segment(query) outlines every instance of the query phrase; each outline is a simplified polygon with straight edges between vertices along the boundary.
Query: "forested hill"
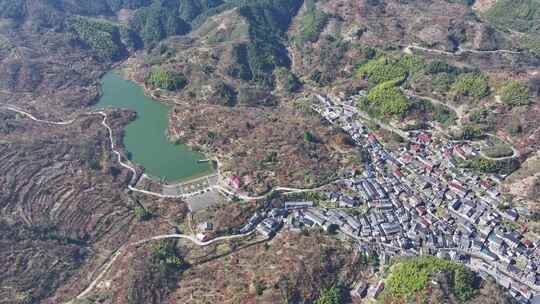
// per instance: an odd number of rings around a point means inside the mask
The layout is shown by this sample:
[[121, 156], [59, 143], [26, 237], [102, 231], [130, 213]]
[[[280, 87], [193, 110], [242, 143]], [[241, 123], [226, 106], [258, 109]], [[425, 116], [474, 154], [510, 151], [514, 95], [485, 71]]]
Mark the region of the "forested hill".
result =
[[[240, 7], [243, 13], [255, 22], [254, 34], [261, 34], [270, 27], [271, 32], [265, 32], [265, 36], [283, 33], [291, 19], [302, 4], [300, 0], [287, 1], [283, 0], [255, 0], [251, 1], [241, 0], [224, 1], [220, 0], [98, 0], [92, 1], [58, 0], [53, 1], [39, 0], [24, 1], [16, 0], [0, 0], [0, 17], [14, 20], [20, 25], [25, 22], [31, 23], [33, 30], [40, 31], [50, 30], [70, 32], [78, 35], [79, 39], [88, 44], [102, 55], [112, 55], [113, 60], [118, 54], [115, 50], [107, 49], [118, 43], [116, 35], [118, 31], [125, 45], [129, 47], [141, 47], [145, 45], [149, 45], [169, 36], [185, 34], [211, 16], [232, 8]], [[118, 13], [123, 10], [128, 10], [133, 14], [127, 24], [117, 22]], [[104, 20], [112, 21], [106, 25]]]

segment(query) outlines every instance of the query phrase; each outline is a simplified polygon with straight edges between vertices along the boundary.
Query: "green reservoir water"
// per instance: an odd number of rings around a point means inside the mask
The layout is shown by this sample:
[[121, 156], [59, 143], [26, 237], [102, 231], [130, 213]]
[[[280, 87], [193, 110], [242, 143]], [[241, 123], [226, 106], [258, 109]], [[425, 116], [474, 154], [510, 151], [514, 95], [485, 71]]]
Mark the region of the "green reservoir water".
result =
[[137, 112], [137, 118], [126, 126], [123, 141], [125, 148], [131, 155], [131, 161], [143, 166], [147, 175], [157, 178], [163, 178], [170, 182], [189, 179], [211, 173], [212, 169], [210, 163], [198, 163], [197, 161], [206, 158], [203, 154], [192, 151], [186, 146], [169, 142], [165, 134], [167, 129], [169, 107], [151, 99], [145, 96], [142, 88], [133, 82], [124, 79], [113, 71], [102, 77], [102, 96], [95, 108], [111, 107], [128, 109]]

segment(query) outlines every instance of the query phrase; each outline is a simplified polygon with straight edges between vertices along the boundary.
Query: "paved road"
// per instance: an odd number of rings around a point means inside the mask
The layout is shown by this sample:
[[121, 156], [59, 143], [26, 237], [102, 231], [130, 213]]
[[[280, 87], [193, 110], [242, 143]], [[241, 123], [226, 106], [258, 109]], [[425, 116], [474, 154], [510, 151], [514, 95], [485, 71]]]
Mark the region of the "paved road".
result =
[[[108, 116], [104, 111], [95, 111], [81, 114], [79, 115], [99, 115], [103, 117], [102, 124], [108, 131], [109, 135], [110, 147], [113, 153], [117, 156], [117, 160], [120, 165], [132, 172], [132, 177], [127, 187], [132, 191], [162, 198], [185, 198], [190, 197], [190, 194], [170, 195], [166, 195], [142, 189], [136, 188], [135, 185], [137, 181], [137, 172], [134, 166], [128, 162], [124, 162], [121, 153], [116, 148], [112, 129], [107, 122]], [[34, 121], [47, 124], [67, 126], [73, 124], [78, 118], [65, 121], [51, 121], [39, 119], [29, 113], [14, 106], [9, 105], [0, 106], [0, 109], [3, 109], [15, 112], [25, 116]], [[263, 199], [277, 191], [285, 191], [289, 193], [294, 193], [315, 191], [323, 188], [329, 184], [317, 188], [309, 189], [302, 189], [283, 187], [277, 187], [262, 195], [258, 196], [253, 196], [237, 195], [240, 199], [251, 200]], [[235, 194], [221, 186], [213, 186], [216, 190], [221, 190], [231, 195], [235, 195]], [[218, 176], [219, 174], [219, 161], [218, 163]], [[336, 181], [329, 183], [330, 184], [335, 183]]]
[[518, 51], [504, 50], [487, 50], [481, 51], [483, 50], [464, 49], [459, 47], [457, 51], [453, 52], [446, 51], [428, 48], [422, 47], [418, 45], [414, 44], [410, 44], [403, 50], [405, 53], [412, 54], [411, 49], [415, 49], [427, 52], [437, 53], [439, 54], [453, 56], [459, 56], [465, 53], [485, 54], [496, 53], [518, 54], [522, 53]]
[[281, 187], [276, 187], [272, 189], [266, 193], [258, 196], [250, 196], [246, 195], [238, 194], [225, 187], [220, 185], [216, 185], [215, 188], [225, 193], [230, 196], [235, 196], [243, 200], [259, 200], [264, 199], [276, 192], [282, 192], [285, 194], [289, 194], [300, 193], [320, 191], [326, 187], [332, 184], [338, 183], [343, 179], [338, 179], [328, 183], [321, 186], [315, 188], [301, 189], [297, 188]]
[[508, 159], [519, 158], [520, 156], [520, 152], [513, 146], [498, 136], [494, 134], [488, 133], [485, 134], [488, 136], [493, 137], [498, 139], [508, 145], [511, 149], [513, 153], [512, 155], [503, 157], [490, 157], [486, 155], [482, 149], [480, 149], [479, 154], [483, 157], [490, 160], [499, 161]]

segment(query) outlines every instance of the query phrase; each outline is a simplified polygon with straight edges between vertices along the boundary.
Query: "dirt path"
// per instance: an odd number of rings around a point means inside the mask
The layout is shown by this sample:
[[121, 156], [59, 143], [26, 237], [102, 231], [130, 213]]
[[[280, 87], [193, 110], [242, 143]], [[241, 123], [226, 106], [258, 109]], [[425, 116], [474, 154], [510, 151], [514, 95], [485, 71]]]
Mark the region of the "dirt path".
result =
[[66, 304], [72, 304], [75, 300], [79, 300], [84, 298], [101, 282], [103, 278], [108, 272], [116, 260], [132, 247], [136, 247], [150, 242], [167, 239], [184, 239], [190, 241], [199, 246], [207, 246], [217, 242], [227, 240], [245, 237], [254, 233], [254, 230], [245, 234], [233, 235], [220, 237], [204, 242], [191, 235], [178, 234], [160, 235], [156, 236], [132, 243], [123, 246], [110, 256], [108, 261], [100, 267], [98, 276], [88, 285], [88, 287], [84, 290], [71, 301], [66, 302]]
[[409, 90], [405, 90], [404, 92], [406, 96], [415, 98], [424, 99], [429, 101], [435, 104], [443, 106], [448, 108], [455, 112], [457, 117], [457, 122], [459, 126], [462, 126], [462, 120], [464, 116], [464, 109], [461, 107], [456, 107], [452, 105], [437, 99], [430, 97], [415, 94], [413, 91]]

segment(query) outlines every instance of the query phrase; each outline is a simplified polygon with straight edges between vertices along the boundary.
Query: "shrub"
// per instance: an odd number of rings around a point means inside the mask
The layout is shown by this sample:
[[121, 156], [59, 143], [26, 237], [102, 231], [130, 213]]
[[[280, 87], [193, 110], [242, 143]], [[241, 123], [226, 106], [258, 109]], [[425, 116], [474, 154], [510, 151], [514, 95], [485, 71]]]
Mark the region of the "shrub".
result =
[[540, 16], [539, 6], [537, 1], [533, 0], [499, 0], [487, 11], [486, 16], [490, 22], [498, 26], [522, 32], [528, 32], [537, 30], [537, 24], [536, 22]]
[[134, 212], [138, 220], [142, 222], [147, 220], [150, 219], [151, 215], [151, 213], [143, 207], [137, 206], [136, 208], [135, 206]]
[[511, 106], [517, 106], [526, 105], [530, 103], [530, 91], [528, 86], [522, 82], [513, 80], [508, 82], [507, 84], [502, 87], [501, 92], [501, 100], [505, 103]]
[[428, 64], [427, 64], [425, 68], [425, 72], [432, 75], [437, 74], [444, 73], [456, 76], [461, 72], [458, 68], [447, 63], [442, 61], [434, 61]]
[[382, 56], [377, 59], [371, 60], [366, 63], [358, 68], [357, 67], [356, 73], [357, 77], [366, 77], [372, 82], [377, 84], [379, 83], [397, 79], [403, 81], [406, 77], [408, 72], [406, 67], [400, 65], [398, 61], [384, 56]]
[[400, 90], [396, 87], [396, 83], [393, 81], [388, 81], [378, 85], [370, 91], [367, 97], [368, 103], [369, 101], [369, 106], [373, 108], [374, 111], [380, 115], [403, 115], [407, 111], [408, 107], [407, 99]]
[[340, 288], [336, 286], [330, 288], [324, 289], [322, 290], [318, 298], [314, 303], [315, 304], [339, 304], [343, 303], [343, 298], [341, 288]]
[[304, 42], [316, 42], [327, 23], [328, 19], [328, 15], [324, 12], [318, 11], [314, 2], [310, 1], [308, 4], [308, 10], [304, 16], [300, 20], [300, 39]]
[[265, 287], [261, 282], [260, 280], [255, 280], [254, 283], [255, 290], [257, 295], [260, 296], [263, 294]]
[[296, 76], [289, 69], [282, 67], [278, 67], [274, 72], [275, 76], [277, 80], [282, 86], [284, 90], [288, 93], [292, 93], [298, 91], [302, 86], [302, 84]]
[[471, 113], [470, 118], [471, 121], [478, 124], [485, 122], [489, 115], [489, 112], [487, 108], [483, 107]]
[[188, 264], [179, 253], [176, 247], [174, 242], [165, 240], [162, 240], [153, 245], [152, 249], [153, 257], [157, 259], [161, 262], [165, 264], [170, 270], [179, 270], [185, 268]]
[[501, 144], [489, 147], [483, 149], [483, 152], [486, 156], [494, 158], [508, 157], [513, 155], [513, 151], [508, 145], [504, 144]]
[[482, 138], [485, 135], [482, 129], [476, 126], [470, 125], [465, 125], [463, 128], [463, 132], [462, 139], [467, 140], [473, 140]]
[[524, 35], [521, 40], [521, 44], [523, 48], [528, 49], [529, 53], [536, 57], [540, 57], [540, 39], [536, 37], [533, 37], [529, 35]]
[[315, 137], [308, 131], [305, 131], [303, 135], [303, 140], [306, 142], [313, 142], [315, 141]]
[[469, 166], [474, 169], [481, 172], [485, 173], [496, 174], [508, 174], [516, 170], [519, 166], [519, 161], [513, 158], [511, 159], [499, 160], [499, 161], [488, 159], [481, 157], [476, 157], [470, 162]]
[[106, 22], [96, 21], [81, 17], [73, 18], [68, 21], [68, 28], [74, 33], [78, 40], [90, 48], [101, 58], [111, 60], [115, 60], [120, 58], [124, 50], [124, 47], [121, 41], [121, 34], [119, 29], [116, 25]]
[[434, 274], [441, 272], [449, 272], [452, 276], [452, 286], [454, 294], [462, 301], [468, 300], [474, 295], [475, 291], [473, 287], [474, 274], [462, 264], [452, 262], [429, 256], [423, 256], [404, 260], [394, 265], [391, 273], [387, 279], [385, 288], [384, 295], [396, 298], [409, 298], [420, 292], [426, 287], [430, 277]]
[[486, 75], [478, 73], [468, 73], [459, 75], [455, 83], [451, 86], [451, 91], [456, 95], [471, 97], [475, 99], [479, 99], [485, 97], [489, 95], [489, 91], [488, 78]]
[[173, 91], [177, 91], [183, 89], [187, 84], [187, 80], [182, 73], [176, 73], [169, 71], [161, 69], [155, 69], [149, 73], [145, 79], [145, 84], [149, 86], [155, 87], [166, 90]]

